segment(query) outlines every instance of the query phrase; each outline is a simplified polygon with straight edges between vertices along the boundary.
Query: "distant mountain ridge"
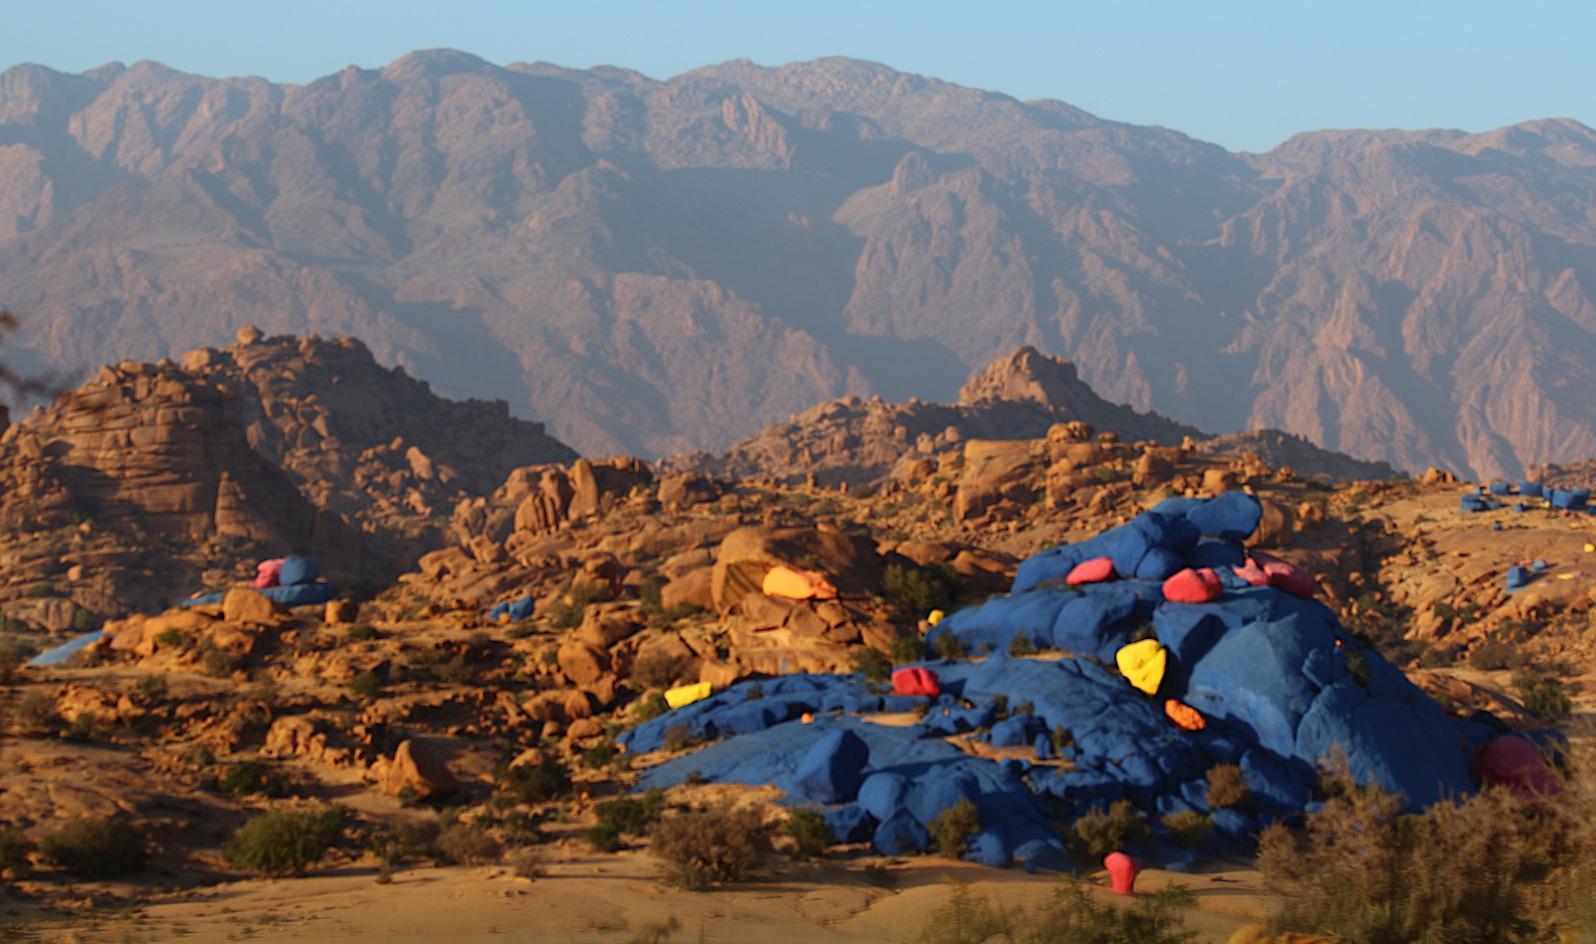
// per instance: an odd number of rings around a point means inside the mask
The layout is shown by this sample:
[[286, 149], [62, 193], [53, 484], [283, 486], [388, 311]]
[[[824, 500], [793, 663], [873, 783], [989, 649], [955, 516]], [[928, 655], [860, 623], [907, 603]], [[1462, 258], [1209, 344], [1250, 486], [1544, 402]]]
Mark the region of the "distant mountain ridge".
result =
[[875, 485], [888, 477], [900, 463], [962, 450], [967, 440], [1010, 440], [1045, 439], [1054, 425], [1081, 422], [1100, 433], [1112, 433], [1122, 442], [1153, 442], [1170, 447], [1191, 440], [1198, 452], [1239, 457], [1249, 452], [1273, 466], [1288, 466], [1301, 475], [1330, 480], [1387, 480], [1399, 474], [1384, 463], [1365, 462], [1324, 450], [1275, 430], [1216, 437], [1153, 413], [1142, 413], [1099, 397], [1084, 383], [1073, 365], [1024, 346], [986, 365], [964, 385], [956, 403], [888, 402], [849, 396], [820, 404], [756, 434], [722, 454], [698, 454], [667, 459], [666, 466], [737, 479], [769, 478], [791, 485], [812, 476], [819, 485]]
[[1519, 476], [1527, 466], [1596, 454], [1596, 132], [1570, 120], [1539, 120], [1476, 135], [1452, 131], [1335, 131], [1300, 134], [1267, 154], [1235, 154], [1169, 130], [1109, 122], [1057, 101], [1028, 102], [842, 58], [767, 68], [736, 60], [660, 81], [618, 68], [575, 70], [539, 63], [498, 67], [463, 53], [434, 49], [370, 70], [351, 68], [302, 86], [189, 76], [148, 61], [69, 75], [30, 65], [0, 72], [0, 299], [27, 319], [13, 355], [26, 362], [77, 367], [222, 343], [245, 320], [274, 333], [353, 334], [451, 396], [499, 398], [586, 454], [719, 450], [816, 402], [847, 395], [949, 401], [973, 368], [1023, 344], [1069, 359], [1102, 397], [1216, 433], [1276, 427], [1330, 449], [1416, 471], [1432, 464], [1476, 476]]

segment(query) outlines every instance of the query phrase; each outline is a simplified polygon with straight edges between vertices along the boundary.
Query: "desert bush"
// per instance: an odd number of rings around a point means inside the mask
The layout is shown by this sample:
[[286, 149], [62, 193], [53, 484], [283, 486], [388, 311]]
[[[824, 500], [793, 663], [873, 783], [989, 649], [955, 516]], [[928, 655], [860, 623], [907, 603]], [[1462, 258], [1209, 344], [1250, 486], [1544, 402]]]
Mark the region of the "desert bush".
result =
[[631, 674], [633, 679], [650, 688], [661, 689], [671, 687], [677, 681], [684, 669], [684, 661], [661, 650], [656, 649], [646, 653], [635, 661]]
[[929, 914], [917, 940], [921, 944], [986, 944], [995, 940], [1010, 944], [1184, 944], [1195, 939], [1195, 934], [1184, 929], [1182, 913], [1195, 907], [1195, 896], [1179, 885], [1155, 893], [1137, 895], [1128, 908], [1099, 903], [1085, 884], [1071, 876], [1064, 876], [1050, 899], [1032, 910], [1006, 910], [958, 883], [952, 883], [947, 901]]
[[894, 665], [900, 665], [922, 661], [926, 656], [926, 649], [925, 642], [918, 635], [903, 636], [893, 642], [891, 649], [891, 660]]
[[612, 828], [619, 834], [643, 836], [654, 823], [658, 822], [665, 807], [665, 794], [657, 788], [646, 791], [641, 797], [618, 797], [598, 803], [594, 809], [598, 825]]
[[438, 857], [437, 841], [441, 826], [434, 819], [401, 821], [386, 829], [371, 846], [385, 866], [392, 867], [416, 860]]
[[120, 817], [91, 818], [81, 816], [44, 835], [39, 843], [39, 850], [47, 861], [82, 879], [104, 879], [143, 869], [147, 858], [144, 836], [133, 824]]
[[376, 699], [382, 694], [384, 687], [383, 679], [378, 673], [371, 671], [363, 671], [355, 676], [349, 683], [349, 689], [351, 693], [362, 700], [369, 701]]
[[1122, 849], [1129, 843], [1144, 842], [1151, 838], [1151, 831], [1142, 812], [1129, 800], [1121, 800], [1112, 804], [1106, 811], [1098, 806], [1074, 822], [1072, 833], [1072, 844], [1079, 856], [1092, 864], [1100, 862], [1108, 853]]
[[1183, 886], [1176, 885], [1151, 894], [1138, 894], [1129, 909], [1098, 902], [1084, 883], [1067, 875], [1048, 902], [1026, 916], [1019, 939], [1027, 944], [1050, 942], [1069, 942], [1081, 944], [1185, 944], [1195, 939], [1197, 934], [1185, 930], [1182, 914], [1195, 906], [1195, 897]]
[[38, 648], [29, 641], [14, 637], [0, 637], [0, 684], [11, 684], [23, 665], [38, 652]]
[[966, 653], [964, 645], [953, 632], [946, 631], [937, 635], [934, 647], [939, 658], [951, 660], [965, 659]]
[[263, 795], [269, 797], [284, 797], [290, 792], [288, 779], [281, 771], [259, 761], [247, 761], [229, 765], [217, 784], [222, 791], [238, 796]]
[[1512, 680], [1513, 686], [1524, 706], [1535, 717], [1546, 720], [1558, 720], [1566, 717], [1572, 712], [1572, 704], [1562, 680], [1551, 675], [1527, 669], [1522, 669], [1515, 673]]
[[341, 833], [347, 821], [348, 813], [343, 807], [333, 806], [317, 811], [272, 810], [253, 817], [236, 830], [223, 846], [224, 858], [231, 867], [254, 874], [274, 877], [299, 874], [322, 859]]
[[570, 790], [571, 782], [568, 769], [562, 760], [551, 758], [536, 764], [524, 764], [504, 768], [499, 775], [499, 789], [519, 802], [538, 803], [558, 798]]
[[917, 938], [918, 944], [984, 944], [990, 940], [1014, 941], [1016, 937], [1016, 916], [1005, 912], [982, 896], [975, 894], [964, 883], [951, 883], [947, 900], [929, 915]]
[[893, 564], [886, 567], [881, 588], [883, 595], [902, 604], [917, 613], [923, 614], [935, 609], [948, 609], [955, 603], [962, 588], [957, 576], [949, 567], [919, 568]]
[[633, 709], [634, 716], [640, 721], [648, 721], [663, 714], [670, 709], [662, 693], [658, 691], [650, 691], [638, 699]]
[[0, 828], [0, 879], [14, 881], [28, 878], [33, 868], [28, 855], [36, 848], [36, 844], [19, 828]]
[[521, 848], [512, 853], [509, 857], [508, 862], [514, 874], [518, 877], [531, 880], [542, 877], [545, 873], [544, 857], [540, 851], [534, 848]]
[[136, 692], [141, 703], [147, 705], [161, 701], [166, 697], [168, 690], [166, 676], [152, 673], [142, 676], [136, 686]]
[[613, 826], [600, 823], [585, 829], [582, 836], [592, 851], [603, 853], [612, 853], [621, 849], [622, 839], [620, 831]]
[[890, 679], [893, 663], [884, 655], [875, 649], [865, 646], [854, 648], [850, 655], [853, 670], [869, 681], [883, 682]]
[[766, 834], [760, 811], [749, 808], [716, 807], [663, 818], [650, 831], [650, 849], [665, 865], [664, 879], [669, 884], [689, 890], [697, 890], [741, 880], [757, 861], [759, 843]]
[[1035, 647], [1029, 635], [1021, 631], [1013, 636], [1008, 647], [1009, 656], [1020, 657], [1027, 656], [1035, 653]]
[[934, 847], [940, 854], [953, 858], [960, 858], [967, 849], [970, 841], [981, 828], [980, 813], [974, 803], [966, 799], [941, 811], [928, 826]]
[[1214, 828], [1210, 818], [1191, 810], [1182, 810], [1162, 816], [1161, 822], [1174, 844], [1184, 849], [1196, 849], [1204, 843]]
[[834, 842], [833, 834], [823, 815], [813, 810], [800, 808], [791, 811], [785, 825], [785, 832], [793, 843], [792, 858], [800, 860], [804, 860], [822, 855]]
[[205, 675], [216, 678], [228, 678], [244, 666], [245, 662], [243, 658], [211, 645], [207, 641], [200, 646], [199, 667]]
[[691, 728], [684, 724], [678, 724], [667, 729], [662, 740], [662, 746], [664, 750], [672, 752], [684, 750], [693, 744], [694, 738]]
[[350, 626], [344, 633], [345, 641], [351, 643], [371, 640], [379, 637], [378, 629], [368, 624], [361, 623]]
[[436, 846], [440, 855], [449, 862], [462, 865], [473, 865], [497, 862], [502, 855], [502, 845], [488, 830], [476, 825], [456, 822], [445, 827], [437, 835]]
[[1244, 772], [1240, 766], [1233, 764], [1218, 764], [1208, 770], [1206, 774], [1207, 784], [1206, 801], [1211, 808], [1218, 809], [1240, 805], [1248, 799], [1249, 789]]
[[1469, 653], [1468, 662], [1471, 667], [1483, 671], [1492, 671], [1521, 668], [1528, 664], [1529, 656], [1519, 647], [1500, 640], [1489, 640], [1478, 645]]
[[630, 769], [631, 756], [622, 752], [612, 739], [605, 738], [592, 746], [581, 751], [578, 756], [584, 767], [591, 769], [600, 769], [608, 767], [618, 770]]
[[1414, 941], [1442, 941], [1459, 944], [1542, 941], [1547, 937], [1537, 918], [1546, 877], [1569, 854], [1554, 818], [1501, 789], [1492, 789], [1460, 801], [1441, 802], [1418, 815], [1407, 815], [1403, 799], [1375, 786], [1358, 786], [1343, 772], [1325, 778], [1331, 794], [1320, 811], [1310, 814], [1301, 832], [1272, 824], [1260, 837], [1258, 864], [1269, 887], [1280, 894], [1281, 906], [1272, 923], [1277, 930], [1330, 934], [1349, 944], [1397, 944]]
[[26, 730], [40, 730], [52, 727], [59, 719], [55, 700], [44, 692], [35, 690], [29, 692], [21, 698], [15, 712], [15, 717], [19, 726]]

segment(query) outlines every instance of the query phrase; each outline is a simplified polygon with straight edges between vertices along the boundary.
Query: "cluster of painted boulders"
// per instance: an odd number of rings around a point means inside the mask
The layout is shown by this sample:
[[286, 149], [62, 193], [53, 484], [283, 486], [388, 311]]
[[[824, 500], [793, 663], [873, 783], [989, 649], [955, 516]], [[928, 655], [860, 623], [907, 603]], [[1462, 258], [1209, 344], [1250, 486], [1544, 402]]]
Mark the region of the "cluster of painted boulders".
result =
[[[1340, 754], [1356, 778], [1400, 793], [1416, 808], [1476, 789], [1468, 763], [1501, 732], [1481, 721], [1452, 718], [1377, 653], [1344, 631], [1331, 610], [1312, 599], [1312, 578], [1282, 561], [1249, 552], [1241, 544], [1260, 520], [1257, 501], [1239, 492], [1206, 501], [1174, 500], [1089, 541], [1045, 551], [1021, 565], [1012, 593], [939, 620], [928, 640], [951, 633], [977, 661], [947, 660], [911, 667], [887, 687], [854, 675], [785, 677], [743, 683], [648, 722], [622, 737], [632, 752], [651, 752], [672, 738], [713, 743], [645, 772], [643, 786], [666, 786], [689, 779], [778, 785], [793, 801], [822, 809], [839, 841], [869, 841], [886, 854], [925, 848], [932, 819], [949, 805], [968, 798], [981, 813], [982, 828], [969, 857], [992, 865], [1062, 866], [1065, 844], [1054, 825], [1123, 799], [1145, 810], [1161, 838], [1161, 817], [1186, 810], [1212, 817], [1215, 842], [1244, 842], [1266, 822], [1312, 809], [1317, 767]], [[1219, 764], [1238, 764], [1249, 788], [1245, 801], [1217, 808], [1209, 804], [1207, 772]], [[964, 733], [1005, 749], [1002, 761], [974, 757], [943, 738]], [[871, 723], [867, 715], [924, 708], [919, 722], [904, 728]], [[1013, 658], [1009, 646], [1021, 635], [1032, 649], [1062, 649], [1074, 657]], [[1187, 856], [1157, 837], [1142, 855], [1176, 865]]]

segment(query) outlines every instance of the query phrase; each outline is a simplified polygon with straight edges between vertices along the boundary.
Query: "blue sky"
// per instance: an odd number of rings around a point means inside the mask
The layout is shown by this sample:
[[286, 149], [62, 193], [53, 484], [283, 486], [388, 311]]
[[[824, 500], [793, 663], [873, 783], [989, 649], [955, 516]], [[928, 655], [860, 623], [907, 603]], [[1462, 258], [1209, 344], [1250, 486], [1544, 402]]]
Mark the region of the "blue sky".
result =
[[574, 2], [295, 0], [0, 0], [0, 68], [28, 61], [77, 72], [114, 60], [155, 59], [182, 70], [212, 75], [261, 75], [277, 81], [305, 82], [348, 65], [379, 66], [417, 48], [456, 47], [497, 63], [544, 60], [570, 66], [622, 65], [662, 79], [701, 65], [743, 57], [768, 65], [828, 55], [847, 55], [1023, 98], [1057, 98], [1106, 118], [1168, 127], [1235, 149], [1266, 150], [1297, 131], [1354, 127], [1454, 127], [1475, 131], [1540, 117], [1569, 117], [1596, 126], [1596, 57], [1588, 49], [1596, 27], [1596, 3], [1413, 2], [1409, 0], [1257, 3], [1251, 0], [988, 2], [796, 0], [792, 2], [593, 0]]

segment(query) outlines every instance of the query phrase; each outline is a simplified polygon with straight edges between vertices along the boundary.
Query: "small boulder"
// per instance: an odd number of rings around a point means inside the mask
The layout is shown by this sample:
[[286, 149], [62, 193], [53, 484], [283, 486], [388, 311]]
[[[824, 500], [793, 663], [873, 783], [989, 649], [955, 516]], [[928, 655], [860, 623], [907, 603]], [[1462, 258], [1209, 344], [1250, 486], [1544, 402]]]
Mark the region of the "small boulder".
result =
[[384, 780], [384, 789], [388, 794], [397, 796], [407, 787], [411, 788], [419, 799], [446, 797], [458, 791], [460, 785], [441, 758], [426, 742], [408, 739], [400, 743]]
[[253, 590], [245, 588], [234, 588], [227, 592], [222, 601], [223, 618], [229, 622], [274, 623], [280, 616], [282, 611], [272, 600]]

